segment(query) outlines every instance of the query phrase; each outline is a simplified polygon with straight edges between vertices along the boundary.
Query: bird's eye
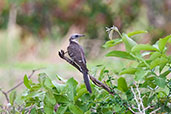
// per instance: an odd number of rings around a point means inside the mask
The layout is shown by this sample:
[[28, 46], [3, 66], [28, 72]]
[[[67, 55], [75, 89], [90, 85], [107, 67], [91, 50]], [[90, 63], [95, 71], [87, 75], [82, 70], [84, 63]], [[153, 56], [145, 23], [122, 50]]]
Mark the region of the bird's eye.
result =
[[75, 37], [78, 37], [78, 35], [75, 35]]

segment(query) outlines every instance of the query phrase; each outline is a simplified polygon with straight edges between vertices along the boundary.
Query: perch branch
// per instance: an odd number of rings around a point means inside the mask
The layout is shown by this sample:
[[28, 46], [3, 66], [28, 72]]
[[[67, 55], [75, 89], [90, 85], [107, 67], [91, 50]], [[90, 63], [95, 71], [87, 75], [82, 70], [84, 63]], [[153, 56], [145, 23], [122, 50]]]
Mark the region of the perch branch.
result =
[[[110, 90], [112, 90], [112, 89], [100, 81], [98, 80], [94, 77], [89, 74], [89, 76], [93, 83], [99, 87], [103, 88], [104, 89], [109, 93], [113, 95], [115, 94], [115, 92]], [[60, 53], [58, 53], [60, 57], [76, 68], [81, 72], [82, 72], [79, 66], [73, 61], [67, 57], [66, 58], [65, 53], [62, 49], [61, 51], [58, 52]]]

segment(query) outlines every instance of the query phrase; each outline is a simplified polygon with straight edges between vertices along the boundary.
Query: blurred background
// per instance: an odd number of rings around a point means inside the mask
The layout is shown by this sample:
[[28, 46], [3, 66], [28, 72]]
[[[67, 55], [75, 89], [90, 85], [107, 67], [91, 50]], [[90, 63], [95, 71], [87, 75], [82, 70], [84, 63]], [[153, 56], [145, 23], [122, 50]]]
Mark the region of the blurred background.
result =
[[[80, 39], [80, 43], [84, 48], [88, 62], [88, 66], [91, 72], [96, 72], [98, 68], [95, 66], [99, 66], [102, 64], [106, 64], [110, 69], [116, 73], [125, 66], [123, 63], [117, 59], [113, 59], [104, 57], [107, 51], [115, 49], [124, 50], [122, 44], [110, 49], [105, 49], [101, 46], [108, 40], [108, 35], [105, 30], [105, 27], [117, 26], [120, 31], [127, 33], [136, 30], [147, 30], [149, 34], [145, 34], [136, 36], [135, 40], [141, 43], [148, 43], [153, 44], [157, 40], [167, 35], [171, 34], [171, 0], [0, 0], [0, 88], [6, 91], [12, 87], [23, 79], [24, 74], [29, 74], [33, 69], [44, 68], [42, 72], [46, 72], [52, 79], [57, 74], [64, 78], [75, 77], [78, 81], [82, 80], [81, 74], [70, 65], [58, 57], [58, 51], [61, 49], [67, 50], [69, 36], [73, 33], [82, 33], [86, 35], [86, 38]], [[0, 99], [4, 99], [4, 97], [0, 92]], [[114, 33], [114, 38], [118, 38], [118, 35]], [[1, 104], [4, 100], [0, 100]], [[171, 50], [167, 53], [170, 54]]]

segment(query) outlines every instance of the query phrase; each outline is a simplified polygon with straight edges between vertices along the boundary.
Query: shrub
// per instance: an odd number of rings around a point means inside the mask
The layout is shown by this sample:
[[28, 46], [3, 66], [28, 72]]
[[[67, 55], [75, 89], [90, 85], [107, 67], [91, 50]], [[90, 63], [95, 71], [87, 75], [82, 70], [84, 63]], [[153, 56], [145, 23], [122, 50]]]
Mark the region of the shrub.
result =
[[[57, 80], [61, 82], [59, 83], [55, 80], [51, 80], [48, 75], [44, 73], [40, 73], [38, 76], [38, 81], [39, 82], [35, 83], [25, 75], [24, 78], [24, 84], [27, 89], [23, 93], [21, 98], [22, 100], [22, 105], [19, 105], [16, 101], [16, 96], [15, 92], [11, 92], [10, 97], [9, 104], [7, 110], [2, 107], [1, 112], [18, 113], [29, 113], [36, 114], [34, 113], [42, 114], [40, 113], [55, 114], [96, 114], [109, 114], [118, 113], [116, 114], [125, 113], [129, 114], [136, 113], [140, 113], [144, 114], [155, 113], [159, 112], [162, 113], [169, 113], [171, 108], [171, 100], [170, 96], [171, 92], [171, 82], [168, 76], [171, 71], [171, 57], [166, 54], [167, 49], [166, 44], [171, 41], [171, 35], [169, 35], [164, 38], [159, 39], [154, 45], [146, 44], [137, 44], [131, 37], [137, 34], [146, 33], [146, 31], [135, 31], [127, 34], [123, 33], [121, 34], [117, 28], [115, 26], [106, 29], [107, 30], [111, 39], [104, 44], [103, 47], [108, 48], [116, 45], [120, 43], [124, 44], [126, 50], [122, 51], [114, 50], [106, 54], [107, 57], [117, 57], [131, 61], [135, 62], [136, 66], [125, 67], [118, 75], [116, 80], [114, 77], [115, 74], [107, 69], [103, 68], [100, 73], [100, 76], [98, 77], [98, 81], [104, 81], [106, 86], [111, 90], [107, 92], [104, 87], [98, 87], [96, 83], [91, 83], [93, 93], [89, 94], [84, 84], [80, 84], [73, 78], [66, 80], [57, 75], [56, 76]], [[112, 39], [112, 33], [116, 31], [119, 33], [120, 37], [119, 39]], [[131, 81], [128, 79], [132, 79]], [[129, 81], [129, 85], [127, 82]]]

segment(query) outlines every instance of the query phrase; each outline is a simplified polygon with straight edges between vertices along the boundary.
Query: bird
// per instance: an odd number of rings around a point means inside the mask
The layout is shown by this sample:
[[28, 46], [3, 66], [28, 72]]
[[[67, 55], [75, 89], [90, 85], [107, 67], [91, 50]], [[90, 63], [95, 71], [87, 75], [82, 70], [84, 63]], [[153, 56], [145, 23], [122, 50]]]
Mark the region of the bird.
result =
[[79, 34], [75, 33], [77, 34], [72, 34], [69, 39], [69, 46], [67, 47], [67, 51], [69, 56], [80, 68], [83, 75], [84, 81], [85, 84], [88, 92], [91, 93], [92, 93], [92, 92], [89, 80], [88, 74], [88, 70], [86, 64], [85, 54], [83, 49], [79, 44], [77, 40], [77, 39], [86, 36], [83, 34]]

